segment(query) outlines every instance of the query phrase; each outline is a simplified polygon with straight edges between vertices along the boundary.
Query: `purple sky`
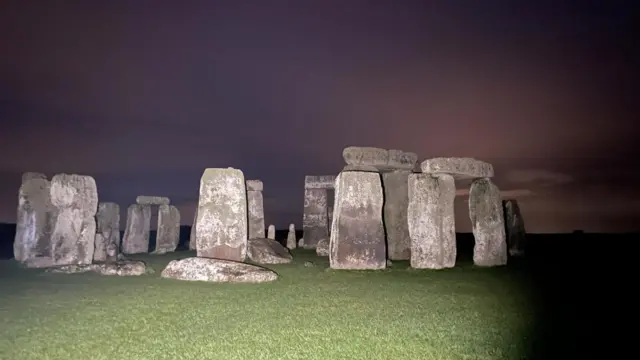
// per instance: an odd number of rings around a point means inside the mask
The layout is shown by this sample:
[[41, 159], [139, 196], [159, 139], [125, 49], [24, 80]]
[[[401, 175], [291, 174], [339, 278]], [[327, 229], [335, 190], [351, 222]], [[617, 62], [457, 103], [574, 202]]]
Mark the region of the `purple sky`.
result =
[[[284, 229], [289, 222], [301, 225], [304, 175], [338, 174], [343, 165], [341, 150], [348, 145], [372, 146], [416, 152], [421, 157], [468, 156], [494, 163], [497, 185], [508, 195], [518, 197], [529, 232], [640, 230], [640, 169], [635, 165], [640, 131], [632, 126], [638, 115], [638, 48], [632, 35], [632, 21], [639, 14], [632, 1], [381, 1], [248, 1], [84, 1], [3, 1], [0, 10], [0, 222], [15, 222], [20, 174], [25, 171], [80, 173], [95, 176], [101, 201], [116, 201], [124, 211], [138, 194], [168, 196], [181, 210], [183, 223], [190, 225], [197, 200], [200, 176], [206, 167], [235, 167], [243, 170], [247, 179], [263, 179], [266, 221]], [[457, 203], [457, 231], [469, 231], [468, 209], [462, 193]], [[459, 182], [461, 193], [469, 186]]]

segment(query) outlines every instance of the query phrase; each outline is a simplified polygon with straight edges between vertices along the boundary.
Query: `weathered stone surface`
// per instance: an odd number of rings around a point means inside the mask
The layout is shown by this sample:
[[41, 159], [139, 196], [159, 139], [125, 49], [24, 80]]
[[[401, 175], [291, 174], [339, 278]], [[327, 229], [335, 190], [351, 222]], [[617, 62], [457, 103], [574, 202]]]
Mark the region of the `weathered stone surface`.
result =
[[47, 272], [56, 273], [61, 273], [70, 274], [77, 273], [94, 272], [102, 275], [115, 276], [138, 276], [153, 272], [152, 268], [147, 268], [145, 263], [141, 261], [135, 261], [128, 260], [124, 261], [120, 261], [111, 263], [95, 264], [69, 265], [58, 266], [46, 270]]
[[262, 192], [263, 190], [263, 182], [260, 180], [246, 180], [246, 185], [247, 191], [258, 191]]
[[279, 264], [290, 263], [293, 259], [289, 251], [278, 242], [274, 240], [265, 238], [259, 239], [249, 239], [247, 254], [249, 259], [253, 262], [259, 264]]
[[180, 260], [172, 260], [161, 273], [161, 277], [180, 280], [214, 282], [237, 283], [257, 283], [268, 282], [276, 280], [278, 276], [276, 273], [268, 269], [253, 265], [244, 263], [217, 259], [197, 257], [193, 257]]
[[170, 205], [160, 205], [158, 211], [158, 221], [156, 241], [156, 247], [153, 253], [156, 254], [164, 254], [170, 252], [174, 252], [179, 242], [180, 230], [180, 213], [177, 207]]
[[23, 180], [19, 190], [19, 204], [17, 210], [16, 232], [13, 247], [15, 259], [20, 262], [24, 262], [30, 259], [38, 257], [51, 257], [51, 245], [50, 240], [53, 227], [55, 220], [55, 207], [51, 205], [50, 183], [43, 174], [37, 173], [25, 173], [22, 178]]
[[332, 175], [323, 176], [319, 176], [307, 175], [305, 178], [305, 189], [334, 189], [336, 176]]
[[421, 167], [423, 173], [432, 174], [450, 174], [456, 179], [490, 178], [494, 176], [493, 166], [491, 164], [471, 158], [444, 158], [436, 158], [428, 159], [422, 162]]
[[318, 256], [322, 256], [324, 257], [329, 256], [330, 251], [329, 250], [329, 246], [330, 240], [328, 239], [322, 239], [322, 240], [318, 242], [316, 249], [316, 253]]
[[333, 219], [333, 206], [328, 206], [327, 208], [328, 226], [328, 230], [330, 234], [331, 230]]
[[291, 249], [295, 249], [297, 244], [296, 241], [295, 225], [293, 223], [289, 225], [288, 231], [286, 244], [288, 249], [293, 250]]
[[275, 240], [275, 227], [272, 223], [268, 228], [267, 237], [269, 239]]
[[194, 218], [192, 224], [191, 230], [190, 231], [189, 250], [196, 250], [196, 224], [198, 215], [197, 206], [194, 214]]
[[128, 207], [127, 214], [127, 221], [122, 243], [122, 252], [125, 254], [130, 254], [147, 253], [149, 250], [149, 236], [150, 230], [151, 210], [149, 205], [132, 204]]
[[169, 205], [170, 203], [170, 199], [166, 197], [154, 196], [138, 196], [136, 199], [136, 203], [140, 205]]
[[[265, 238], [264, 204], [263, 203], [262, 182], [258, 180], [247, 180], [247, 186], [251, 183], [251, 188], [255, 189], [259, 188], [261, 190], [252, 190], [248, 187], [247, 190], [248, 212], [248, 228], [249, 238]], [[259, 183], [259, 187], [255, 184]]]
[[507, 250], [505, 229], [502, 205], [499, 188], [488, 179], [476, 179], [471, 185], [469, 195], [469, 213], [475, 240], [473, 260], [477, 266], [494, 266], [505, 265], [507, 262]]
[[522, 216], [520, 210], [517, 200], [513, 199], [503, 201], [504, 216], [505, 224], [506, 238], [509, 255], [515, 257], [524, 256], [526, 245], [526, 234], [524, 221]]
[[327, 202], [327, 189], [305, 189], [303, 220], [303, 228], [304, 238], [303, 247], [307, 249], [315, 249], [319, 241], [323, 239], [327, 239], [329, 235], [328, 225]]
[[[108, 261], [108, 255], [107, 250], [110, 244], [114, 244], [116, 247], [116, 256], [120, 242], [120, 209], [118, 204], [110, 202], [101, 202], [98, 206], [96, 217], [96, 232], [93, 259], [95, 261]], [[115, 260], [115, 258], [111, 258], [110, 260]]]
[[407, 216], [407, 209], [409, 201], [408, 194], [408, 183], [409, 171], [393, 171], [381, 173], [385, 199], [383, 213], [384, 222], [386, 231], [387, 243], [387, 255], [390, 260], [409, 260], [411, 251], [411, 239], [409, 234]]
[[372, 172], [341, 172], [337, 177], [334, 210], [334, 218], [330, 241], [330, 266], [334, 269], [351, 269], [355, 270], [374, 269], [383, 269], [386, 265], [386, 254], [385, 237], [382, 214], [384, 200], [380, 174]]
[[209, 168], [204, 171], [201, 179], [198, 215], [196, 226], [196, 236], [197, 256], [202, 257], [244, 262], [246, 256], [248, 233], [247, 193], [244, 175], [241, 170], [230, 168], [225, 169], [217, 168]]
[[343, 149], [343, 158], [350, 169], [356, 170], [360, 167], [366, 171], [369, 167], [373, 167], [380, 171], [386, 171], [398, 169], [413, 170], [418, 159], [417, 154], [394, 149], [390, 150], [372, 147], [356, 147], [352, 146]]
[[96, 229], [96, 222], [95, 217], [98, 206], [98, 196], [96, 183], [92, 177], [73, 174], [57, 174], [52, 178], [50, 191], [52, 205], [56, 207], [56, 219], [51, 236], [52, 254], [53, 261], [57, 265], [80, 264], [91, 264], [93, 259]]
[[454, 267], [457, 253], [456, 243], [454, 207], [455, 191], [455, 179], [450, 175], [445, 174], [434, 176], [427, 174], [410, 174], [408, 181], [408, 190], [409, 202], [407, 215], [408, 219], [408, 226], [411, 242], [410, 263], [412, 268], [423, 269], [438, 269]]

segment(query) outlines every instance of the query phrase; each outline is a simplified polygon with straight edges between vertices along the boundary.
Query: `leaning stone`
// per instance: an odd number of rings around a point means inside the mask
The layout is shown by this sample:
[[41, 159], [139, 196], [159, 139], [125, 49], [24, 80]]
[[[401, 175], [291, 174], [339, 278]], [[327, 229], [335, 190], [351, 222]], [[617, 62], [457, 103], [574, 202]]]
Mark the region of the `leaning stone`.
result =
[[37, 173], [25, 173], [22, 178], [23, 180], [19, 190], [19, 202], [17, 210], [16, 232], [13, 246], [14, 256], [17, 261], [24, 262], [31, 258], [51, 256], [51, 235], [56, 216], [55, 215], [55, 207], [51, 204], [50, 183], [43, 174]]
[[382, 211], [384, 199], [381, 181], [379, 174], [371, 172], [341, 172], [337, 177], [334, 210], [334, 224], [330, 242], [330, 268], [335, 269], [351, 269], [355, 270], [374, 269], [384, 269], [386, 265], [386, 250]]
[[200, 186], [198, 216], [196, 227], [196, 237], [197, 255], [201, 257], [214, 258], [235, 261], [244, 261], [246, 257], [248, 230], [247, 196], [245, 179], [241, 170], [230, 168], [225, 169], [219, 168], [208, 168], [203, 173]]
[[455, 179], [450, 175], [433, 176], [428, 174], [410, 174], [408, 181], [408, 194], [409, 200], [407, 216], [408, 220], [408, 226], [411, 242], [410, 263], [412, 268], [421, 269], [440, 269], [454, 267], [456, 258], [456, 241], [454, 208], [455, 190]]
[[272, 223], [270, 226], [269, 224], [267, 238], [273, 240], [275, 240], [275, 227]]
[[311, 189], [305, 189], [304, 194], [303, 226], [304, 240], [303, 246], [307, 249], [316, 249], [317, 243], [323, 239], [327, 239], [329, 235], [328, 226], [328, 221], [327, 204], [328, 198], [327, 189], [309, 188]]
[[408, 194], [408, 179], [410, 172], [405, 170], [399, 171], [394, 171], [381, 173], [385, 197], [383, 215], [386, 232], [387, 244], [387, 255], [390, 260], [409, 260], [411, 251], [411, 239], [409, 234], [407, 216], [407, 209], [409, 201]]
[[116, 247], [116, 252], [120, 242], [120, 209], [118, 204], [110, 202], [101, 202], [98, 206], [96, 217], [96, 232], [93, 259], [95, 261], [106, 261], [108, 256], [107, 251], [108, 247], [113, 243]]
[[322, 240], [318, 242], [316, 249], [316, 253], [318, 256], [322, 256], [324, 257], [329, 256], [329, 239], [322, 239]]
[[524, 256], [526, 245], [526, 234], [524, 221], [522, 216], [520, 210], [517, 200], [511, 199], [503, 201], [504, 216], [507, 241], [509, 255], [515, 257]]
[[147, 253], [149, 250], [149, 243], [151, 211], [150, 206], [137, 204], [133, 204], [128, 207], [127, 214], [127, 221], [122, 243], [122, 253], [127, 254]]
[[263, 190], [263, 183], [259, 180], [246, 180], [247, 188], [248, 216], [248, 233], [249, 239], [256, 238], [265, 238], [265, 232], [264, 207], [262, 188]]
[[253, 262], [259, 264], [279, 264], [290, 263], [293, 259], [288, 250], [279, 243], [271, 239], [262, 238], [260, 239], [249, 239], [248, 244], [247, 257]]
[[287, 237], [286, 245], [289, 250], [295, 249], [297, 244], [296, 243], [296, 237], [295, 226], [292, 222], [289, 226]]
[[77, 273], [94, 272], [101, 275], [114, 276], [139, 276], [150, 272], [145, 263], [141, 261], [120, 261], [120, 262], [97, 264], [71, 265], [66, 265], [50, 268], [45, 271], [55, 273], [61, 273], [70, 274]]
[[305, 189], [333, 189], [335, 184], [336, 177], [332, 175], [326, 176], [318, 176], [307, 175], [305, 178]]
[[172, 260], [161, 273], [161, 277], [180, 280], [193, 281], [217, 282], [232, 283], [258, 283], [274, 281], [279, 277], [276, 273], [268, 269], [253, 265], [244, 263], [217, 259], [197, 257], [193, 257], [180, 260]]
[[169, 205], [170, 203], [170, 199], [166, 197], [152, 196], [138, 196], [136, 199], [136, 203], [140, 205]]
[[491, 164], [471, 158], [433, 158], [422, 161], [421, 168], [423, 173], [432, 174], [451, 174], [456, 179], [490, 178], [494, 176], [493, 166]]
[[174, 252], [178, 245], [180, 233], [180, 213], [177, 207], [170, 205], [160, 205], [158, 211], [158, 221], [156, 241], [156, 247], [153, 253], [158, 254], [164, 254], [170, 252]]
[[503, 265], [507, 264], [507, 248], [503, 212], [499, 188], [488, 179], [476, 179], [471, 185], [469, 195], [469, 213], [475, 242], [473, 258], [475, 265], [489, 267]]
[[246, 183], [247, 191], [263, 191], [263, 182], [260, 180], [246, 180]]

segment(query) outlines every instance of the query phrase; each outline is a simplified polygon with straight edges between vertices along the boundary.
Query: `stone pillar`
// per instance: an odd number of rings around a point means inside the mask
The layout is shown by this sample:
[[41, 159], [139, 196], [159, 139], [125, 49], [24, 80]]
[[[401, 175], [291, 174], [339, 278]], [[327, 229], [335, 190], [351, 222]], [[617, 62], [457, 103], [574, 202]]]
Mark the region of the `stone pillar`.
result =
[[387, 255], [390, 260], [408, 260], [411, 256], [411, 238], [409, 234], [407, 214], [407, 210], [409, 202], [408, 191], [408, 178], [412, 171], [402, 170], [394, 170], [389, 172], [383, 172], [382, 177], [385, 199], [383, 214], [387, 240]]
[[249, 239], [260, 238], [265, 238], [265, 225], [264, 216], [263, 193], [263, 183], [259, 180], [246, 180], [248, 208], [248, 227]]
[[289, 225], [288, 231], [286, 244], [287, 248], [291, 250], [296, 248], [297, 242], [295, 230], [295, 226], [293, 223]]
[[97, 231], [95, 238], [95, 242], [93, 260], [103, 262], [108, 260], [111, 261], [117, 260], [108, 256], [108, 251], [109, 246], [115, 246], [116, 250], [115, 251], [117, 257], [118, 249], [120, 245], [120, 209], [118, 204], [111, 202], [101, 202], [98, 206], [98, 210], [96, 215]]
[[526, 235], [525, 226], [517, 200], [513, 199], [503, 201], [505, 228], [509, 255], [515, 257], [524, 256], [526, 245]]
[[195, 211], [191, 229], [190, 233], [189, 250], [196, 250], [196, 224], [198, 215], [197, 206]]
[[201, 179], [198, 215], [196, 226], [196, 238], [197, 256], [242, 262], [246, 259], [248, 235], [248, 226], [247, 195], [245, 179], [241, 170], [230, 168], [225, 169], [219, 168], [207, 168], [204, 172]]
[[455, 181], [452, 175], [444, 174], [434, 175], [418, 173], [410, 175], [408, 179], [408, 229], [411, 241], [410, 262], [412, 268], [423, 269], [438, 269], [455, 267], [456, 258], [456, 241], [454, 207], [455, 191]]
[[50, 243], [52, 228], [55, 220], [50, 192], [50, 183], [44, 174], [29, 172], [23, 174], [21, 185], [19, 189], [19, 202], [17, 210], [16, 232], [13, 247], [15, 259], [20, 262], [24, 262], [37, 257], [44, 257], [49, 258], [51, 255], [51, 243]]
[[487, 178], [475, 179], [470, 187], [469, 198], [469, 213], [475, 240], [473, 260], [477, 266], [487, 266], [485, 267], [504, 265], [507, 263], [507, 250], [505, 229], [502, 205], [499, 189]]
[[158, 213], [158, 219], [156, 243], [155, 254], [164, 254], [168, 252], [174, 252], [178, 245], [180, 233], [180, 212], [176, 206], [163, 204], [159, 206]]
[[334, 188], [335, 176], [305, 176], [305, 189], [304, 202], [303, 225], [303, 247], [306, 249], [315, 249], [319, 241], [324, 239], [328, 239], [329, 231], [327, 204], [328, 195], [326, 190]]
[[275, 227], [272, 223], [268, 228], [267, 237], [268, 239], [275, 240]]
[[334, 221], [332, 227], [329, 256], [331, 269], [351, 269], [355, 270], [376, 269], [384, 269], [386, 265], [386, 250], [384, 228], [382, 219], [383, 193], [380, 175], [375, 172], [353, 171], [343, 171], [337, 176], [335, 188]]
[[147, 253], [149, 246], [149, 236], [150, 230], [151, 210], [149, 205], [131, 204], [127, 210], [127, 220], [122, 242], [122, 252], [125, 254], [130, 254]]
[[327, 207], [328, 219], [328, 229], [330, 235], [333, 219], [333, 206], [329, 206]]

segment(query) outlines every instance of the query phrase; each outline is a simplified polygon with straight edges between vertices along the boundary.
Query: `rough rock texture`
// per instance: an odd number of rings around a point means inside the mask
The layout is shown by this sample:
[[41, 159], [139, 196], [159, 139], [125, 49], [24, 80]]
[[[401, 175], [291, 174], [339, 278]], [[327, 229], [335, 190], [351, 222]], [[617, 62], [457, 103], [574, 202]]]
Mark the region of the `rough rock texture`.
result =
[[408, 229], [407, 210], [409, 201], [408, 194], [408, 183], [409, 171], [394, 171], [390, 172], [381, 173], [385, 199], [384, 205], [383, 215], [387, 241], [387, 255], [390, 260], [409, 260], [411, 251], [411, 240]]
[[332, 175], [321, 176], [307, 175], [305, 178], [305, 189], [334, 189], [336, 176]]
[[333, 206], [328, 206], [327, 209], [328, 225], [328, 229], [329, 233], [330, 233], [333, 220]]
[[51, 245], [50, 240], [55, 218], [55, 208], [51, 205], [50, 183], [43, 174], [30, 172], [22, 175], [22, 183], [19, 189], [19, 204], [17, 210], [16, 232], [13, 247], [15, 259], [20, 262], [24, 262], [30, 259], [38, 257], [51, 257]]
[[422, 173], [433, 174], [450, 174], [456, 179], [490, 178], [494, 176], [493, 166], [491, 164], [471, 158], [439, 158], [434, 158], [425, 160], [421, 164]]
[[303, 225], [304, 238], [303, 247], [307, 249], [315, 249], [319, 241], [323, 239], [327, 239], [329, 235], [328, 226], [327, 202], [328, 198], [327, 190], [314, 188], [315, 189], [305, 189], [304, 200]]
[[122, 243], [122, 253], [127, 254], [147, 253], [149, 249], [149, 236], [150, 228], [151, 210], [149, 205], [132, 204], [128, 207], [127, 214], [127, 221]]
[[98, 196], [96, 183], [92, 177], [73, 174], [57, 174], [52, 178], [50, 191], [52, 205], [56, 207], [56, 218], [51, 237], [51, 247], [53, 263], [57, 265], [80, 264], [91, 264], [93, 259], [96, 229], [96, 216], [98, 205]]
[[111, 263], [95, 264], [73, 265], [65, 265], [47, 269], [47, 272], [68, 274], [77, 273], [94, 272], [102, 275], [121, 276], [138, 276], [154, 272], [149, 268], [147, 268], [145, 263], [141, 261], [135, 261], [128, 260], [124, 261], [120, 261]]
[[380, 175], [374, 172], [362, 172], [344, 171], [339, 174], [336, 182], [334, 214], [330, 243], [330, 267], [334, 269], [383, 269], [386, 265], [386, 255], [385, 236], [382, 215], [383, 203], [384, 199]]
[[218, 282], [241, 283], [257, 283], [268, 282], [276, 280], [278, 276], [276, 273], [268, 269], [257, 266], [244, 263], [210, 258], [193, 257], [180, 260], [172, 260], [161, 273], [161, 277], [180, 280], [195, 281]]
[[411, 242], [410, 264], [412, 268], [423, 269], [438, 269], [455, 267], [456, 257], [456, 241], [454, 208], [455, 190], [455, 179], [450, 175], [410, 174], [408, 184], [408, 194], [409, 198], [408, 213], [408, 225]]
[[198, 215], [197, 206], [194, 214], [194, 218], [192, 224], [191, 230], [190, 231], [189, 250], [196, 250], [196, 224]]
[[328, 239], [324, 239], [319, 242], [318, 243], [316, 249], [316, 254], [319, 256], [329, 256], [330, 250], [329, 252], [330, 245], [329, 247], [330, 240]]
[[136, 199], [136, 203], [140, 205], [169, 205], [170, 203], [170, 199], [166, 197], [152, 196], [138, 196]]
[[343, 149], [343, 158], [347, 165], [354, 168], [363, 167], [363, 170], [368, 170], [368, 167], [372, 167], [380, 171], [387, 171], [397, 169], [412, 170], [417, 162], [418, 156], [414, 153], [404, 152], [400, 150], [389, 150], [372, 147], [358, 147], [352, 146]]
[[494, 266], [505, 265], [507, 262], [507, 250], [505, 229], [502, 205], [499, 189], [488, 179], [476, 179], [471, 185], [469, 195], [469, 213], [475, 240], [473, 260], [475, 265], [482, 266]]
[[[114, 244], [116, 248], [116, 255], [117, 255], [120, 242], [120, 209], [118, 204], [110, 202], [101, 202], [98, 206], [96, 217], [96, 226], [97, 232], [95, 238], [93, 261], [107, 261], [109, 257], [107, 250], [110, 244]], [[109, 260], [113, 261], [116, 259], [111, 256]]]
[[196, 244], [198, 257], [214, 258], [235, 261], [244, 261], [246, 257], [248, 233], [247, 195], [244, 175], [241, 170], [230, 168], [225, 169], [219, 168], [209, 168], [204, 171], [201, 181], [199, 196], [198, 218], [196, 225]]
[[156, 246], [154, 254], [164, 254], [170, 252], [174, 252], [178, 245], [180, 233], [180, 213], [177, 207], [170, 205], [160, 205], [158, 211], [158, 221], [156, 241]]
[[275, 227], [272, 223], [271, 225], [269, 225], [267, 233], [267, 238], [273, 240], [275, 240]]
[[248, 215], [248, 235], [250, 239], [255, 238], [265, 238], [265, 227], [264, 212], [263, 195], [262, 191], [263, 185], [260, 180], [247, 180], [246, 183], [247, 187]]
[[259, 264], [277, 264], [290, 263], [293, 259], [289, 251], [278, 242], [271, 239], [263, 238], [259, 239], [250, 239], [248, 242], [248, 247], [247, 254], [249, 259], [253, 262]]
[[289, 225], [288, 231], [286, 244], [287, 248], [291, 250], [296, 248], [297, 243], [296, 240], [295, 226], [293, 223]]
[[503, 205], [505, 226], [507, 246], [509, 255], [515, 257], [524, 256], [526, 245], [526, 235], [525, 226], [517, 200], [510, 199], [503, 201]]

